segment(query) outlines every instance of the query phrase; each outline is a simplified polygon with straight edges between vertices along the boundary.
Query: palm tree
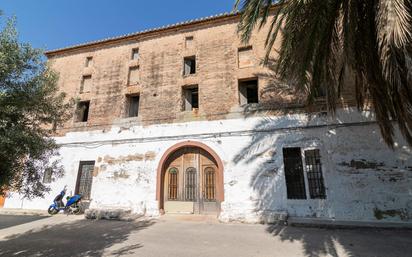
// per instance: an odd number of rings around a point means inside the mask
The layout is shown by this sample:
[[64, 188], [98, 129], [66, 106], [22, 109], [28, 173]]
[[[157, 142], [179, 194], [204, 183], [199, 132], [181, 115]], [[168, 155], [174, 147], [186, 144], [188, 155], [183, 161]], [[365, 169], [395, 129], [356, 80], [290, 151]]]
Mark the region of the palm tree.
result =
[[[278, 56], [274, 62], [274, 69], [278, 77], [295, 85], [306, 93], [308, 103], [312, 103], [318, 92], [325, 90], [328, 110], [335, 112], [340, 91], [345, 85], [345, 78], [349, 73], [354, 77], [357, 105], [360, 110], [365, 106], [367, 100], [371, 101], [383, 139], [390, 147], [394, 147], [394, 121], [398, 124], [400, 131], [408, 143], [412, 147], [412, 0], [247, 0], [236, 0], [235, 8], [241, 10], [241, 18], [238, 29], [243, 41], [247, 43], [254, 28], [260, 29], [268, 22], [269, 30], [266, 41], [267, 54], [264, 63], [268, 65], [270, 51], [278, 50]], [[281, 34], [279, 49], [274, 49], [274, 43]]]

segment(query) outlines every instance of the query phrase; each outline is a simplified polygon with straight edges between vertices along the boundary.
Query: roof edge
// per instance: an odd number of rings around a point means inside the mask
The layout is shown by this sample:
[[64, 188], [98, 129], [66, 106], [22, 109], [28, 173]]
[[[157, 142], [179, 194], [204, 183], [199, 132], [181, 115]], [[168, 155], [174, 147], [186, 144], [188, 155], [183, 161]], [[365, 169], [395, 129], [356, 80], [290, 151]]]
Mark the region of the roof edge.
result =
[[205, 23], [211, 21], [236, 17], [241, 15], [239, 11], [234, 12], [227, 12], [215, 15], [204, 17], [186, 21], [176, 23], [156, 28], [144, 30], [140, 31], [119, 36], [112, 37], [88, 42], [70, 46], [51, 50], [45, 51], [44, 53], [48, 58], [67, 52], [96, 46], [105, 44], [109, 44], [126, 40], [134, 38], [140, 36], [148, 35], [169, 30], [197, 24]]

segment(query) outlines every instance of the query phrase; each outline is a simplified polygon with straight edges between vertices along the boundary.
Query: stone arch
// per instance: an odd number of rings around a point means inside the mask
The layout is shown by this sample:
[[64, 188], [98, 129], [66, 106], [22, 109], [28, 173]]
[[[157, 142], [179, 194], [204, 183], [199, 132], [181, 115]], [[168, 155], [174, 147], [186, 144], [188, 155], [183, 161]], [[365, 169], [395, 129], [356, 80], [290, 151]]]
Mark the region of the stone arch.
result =
[[157, 202], [158, 201], [159, 205], [159, 209], [161, 212], [163, 211], [164, 201], [163, 197], [164, 193], [163, 191], [164, 189], [163, 185], [165, 181], [164, 182], [164, 177], [166, 170], [165, 165], [168, 159], [173, 153], [182, 148], [187, 147], [196, 147], [202, 149], [207, 152], [213, 157], [217, 164], [216, 189], [216, 200], [220, 202], [224, 201], [223, 173], [224, 169], [222, 161], [216, 152], [211, 148], [205, 144], [200, 142], [194, 141], [185, 141], [176, 144], [167, 149], [160, 160], [158, 165], [157, 172], [156, 197]]

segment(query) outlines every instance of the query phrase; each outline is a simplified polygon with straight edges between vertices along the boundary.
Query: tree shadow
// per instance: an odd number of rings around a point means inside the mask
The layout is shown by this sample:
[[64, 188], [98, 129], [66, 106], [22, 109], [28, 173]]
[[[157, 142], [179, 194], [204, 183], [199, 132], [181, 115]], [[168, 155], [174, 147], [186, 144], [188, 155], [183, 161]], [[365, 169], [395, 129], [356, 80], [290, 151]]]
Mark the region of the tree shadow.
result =
[[[75, 222], [49, 226], [41, 229], [40, 231], [32, 230], [25, 233], [9, 236], [4, 241], [0, 241], [0, 256], [102, 256], [105, 250], [112, 246], [126, 241], [130, 234], [146, 228], [154, 224], [154, 222], [149, 220], [143, 220], [134, 222], [114, 221], [97, 220], [93, 221], [87, 220], [80, 220]], [[113, 250], [110, 254], [114, 256], [120, 256], [126, 254], [133, 254], [136, 249], [143, 246], [140, 244], [134, 244], [129, 246], [125, 246], [117, 250]]]
[[329, 256], [338, 257], [342, 255], [352, 257], [372, 257], [383, 256], [387, 257], [408, 256], [412, 251], [412, 231], [399, 229], [400, 230], [368, 228], [354, 228], [350, 229], [346, 228], [334, 229], [319, 228], [297, 227], [278, 225], [269, 225], [266, 229], [267, 232], [278, 238], [282, 241], [291, 241], [289, 242], [299, 241], [303, 244], [303, 255], [309, 257]]
[[[356, 220], [350, 213], [358, 208], [362, 210], [358, 213], [370, 215], [373, 211], [373, 205], [385, 207], [386, 202], [377, 201], [366, 206], [357, 200], [355, 191], [361, 193], [367, 190], [360, 182], [345, 180], [345, 175], [351, 176], [355, 175], [359, 177], [359, 181], [364, 181], [366, 174], [374, 173], [379, 180], [389, 174], [399, 180], [396, 176], [403, 178], [405, 186], [409, 178], [397, 175], [397, 170], [407, 170], [408, 161], [396, 160], [383, 164], [375, 162], [381, 157], [388, 158], [386, 154], [393, 154], [389, 148], [379, 142], [379, 131], [377, 126], [371, 127], [362, 127], [374, 124], [373, 117], [369, 112], [362, 113], [354, 109], [341, 109], [339, 115], [333, 117], [327, 116], [320, 112], [308, 113], [302, 109], [295, 111], [294, 106], [291, 110], [281, 109], [276, 113], [265, 113], [261, 112], [251, 113], [245, 109], [245, 117], [254, 116], [260, 117], [254, 126], [250, 141], [231, 159], [234, 164], [244, 166], [246, 170], [251, 171], [249, 185], [253, 192], [251, 199], [253, 203], [254, 211], [262, 222], [266, 224], [265, 215], [272, 215], [279, 213], [285, 213], [291, 216], [306, 218], [340, 219], [344, 218]], [[337, 229], [304, 228], [279, 225], [267, 225], [267, 232], [283, 241], [300, 241], [303, 246], [304, 255], [309, 257], [326, 256], [339, 256], [343, 253], [347, 256], [403, 256], [407, 253], [412, 251], [412, 231], [399, 233], [384, 230], [362, 229], [357, 230]], [[284, 173], [283, 147], [318, 148], [323, 154], [322, 165], [327, 193], [327, 200], [310, 199], [304, 200], [287, 200], [286, 185]], [[338, 191], [342, 193], [346, 190], [356, 190], [350, 195], [346, 202], [339, 202], [342, 198], [335, 198]], [[376, 134], [376, 142], [366, 142], [362, 133]], [[374, 235], [378, 237], [375, 241], [381, 244], [373, 249], [368, 240], [375, 240]], [[407, 148], [403, 148], [401, 143], [397, 151], [408, 154]], [[357, 148], [359, 142], [370, 143], [362, 149]], [[348, 142], [348, 129], [356, 138]], [[360, 127], [361, 134], [355, 133], [357, 127]], [[350, 187], [356, 182], [356, 188]], [[350, 142], [357, 142], [353, 146]], [[367, 155], [368, 151], [374, 155]], [[391, 238], [389, 243], [386, 238]], [[335, 189], [340, 186], [340, 190]]]

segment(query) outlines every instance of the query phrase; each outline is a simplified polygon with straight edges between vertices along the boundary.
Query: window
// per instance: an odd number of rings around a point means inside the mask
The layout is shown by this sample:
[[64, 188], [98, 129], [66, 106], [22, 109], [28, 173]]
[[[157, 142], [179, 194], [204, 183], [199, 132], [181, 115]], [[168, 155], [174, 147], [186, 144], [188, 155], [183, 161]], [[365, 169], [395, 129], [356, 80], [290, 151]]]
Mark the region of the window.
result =
[[257, 78], [252, 80], [243, 81], [239, 81], [239, 99], [240, 105], [250, 104], [259, 102], [258, 95], [258, 82]]
[[169, 190], [168, 195], [168, 199], [171, 200], [177, 200], [178, 198], [178, 169], [173, 167], [169, 169], [169, 184], [168, 188]]
[[138, 60], [140, 56], [139, 55], [139, 48], [134, 48], [133, 50], [132, 48], [132, 52], [131, 59], [134, 60]]
[[313, 199], [315, 198], [322, 199], [326, 198], [326, 192], [324, 185], [324, 181], [322, 173], [321, 161], [320, 158], [319, 149], [312, 150], [305, 150], [305, 157], [306, 171], [309, 188], [310, 197]]
[[88, 57], [86, 58], [85, 67], [91, 67], [93, 64], [93, 57]]
[[185, 200], [188, 201], [195, 201], [196, 199], [196, 170], [194, 167], [190, 167], [186, 169], [185, 180]]
[[128, 113], [128, 117], [137, 117], [139, 112], [139, 104], [140, 96], [138, 95], [129, 95], [131, 96], [127, 96], [127, 101]]
[[[318, 149], [304, 151], [304, 157], [301, 153], [301, 148], [283, 148], [284, 167], [287, 190], [287, 199], [306, 199], [309, 197], [313, 199], [322, 199], [326, 198], [326, 194], [324, 184], [322, 173], [320, 157]], [[305, 166], [305, 171], [303, 167], [302, 157], [304, 158]], [[306, 187], [309, 189], [309, 196], [307, 196]]]
[[91, 91], [92, 83], [92, 76], [90, 75], [86, 75], [82, 77], [82, 79], [80, 93], [86, 93]]
[[128, 85], [134, 85], [139, 83], [140, 76], [139, 75], [139, 66], [129, 67], [128, 81]]
[[185, 48], [189, 48], [193, 46], [194, 37], [192, 36], [187, 36], [185, 39]]
[[82, 101], [77, 104], [76, 115], [76, 121], [79, 122], [87, 122], [88, 120], [89, 111], [90, 101]]
[[43, 183], [51, 183], [52, 181], [52, 169], [50, 168], [46, 168], [44, 172], [43, 179]]
[[186, 75], [195, 74], [196, 72], [196, 57], [194, 56], [190, 56], [192, 57], [185, 57], [184, 60], [184, 73], [183, 73], [186, 77]]
[[215, 169], [211, 167], [208, 167], [204, 169], [204, 184], [205, 200], [208, 201], [215, 201]]
[[254, 65], [254, 61], [253, 55], [252, 46], [247, 46], [249, 47], [243, 47], [238, 49], [238, 66], [239, 68], [243, 68], [250, 67]]
[[196, 85], [194, 86], [192, 86], [184, 87], [182, 91], [183, 93], [183, 110], [186, 111], [191, 111], [199, 108], [199, 107], [198, 86]]
[[81, 161], [79, 165], [79, 169], [77, 178], [75, 194], [81, 194], [83, 200], [90, 200], [93, 175], [94, 166], [95, 162], [93, 161]]

